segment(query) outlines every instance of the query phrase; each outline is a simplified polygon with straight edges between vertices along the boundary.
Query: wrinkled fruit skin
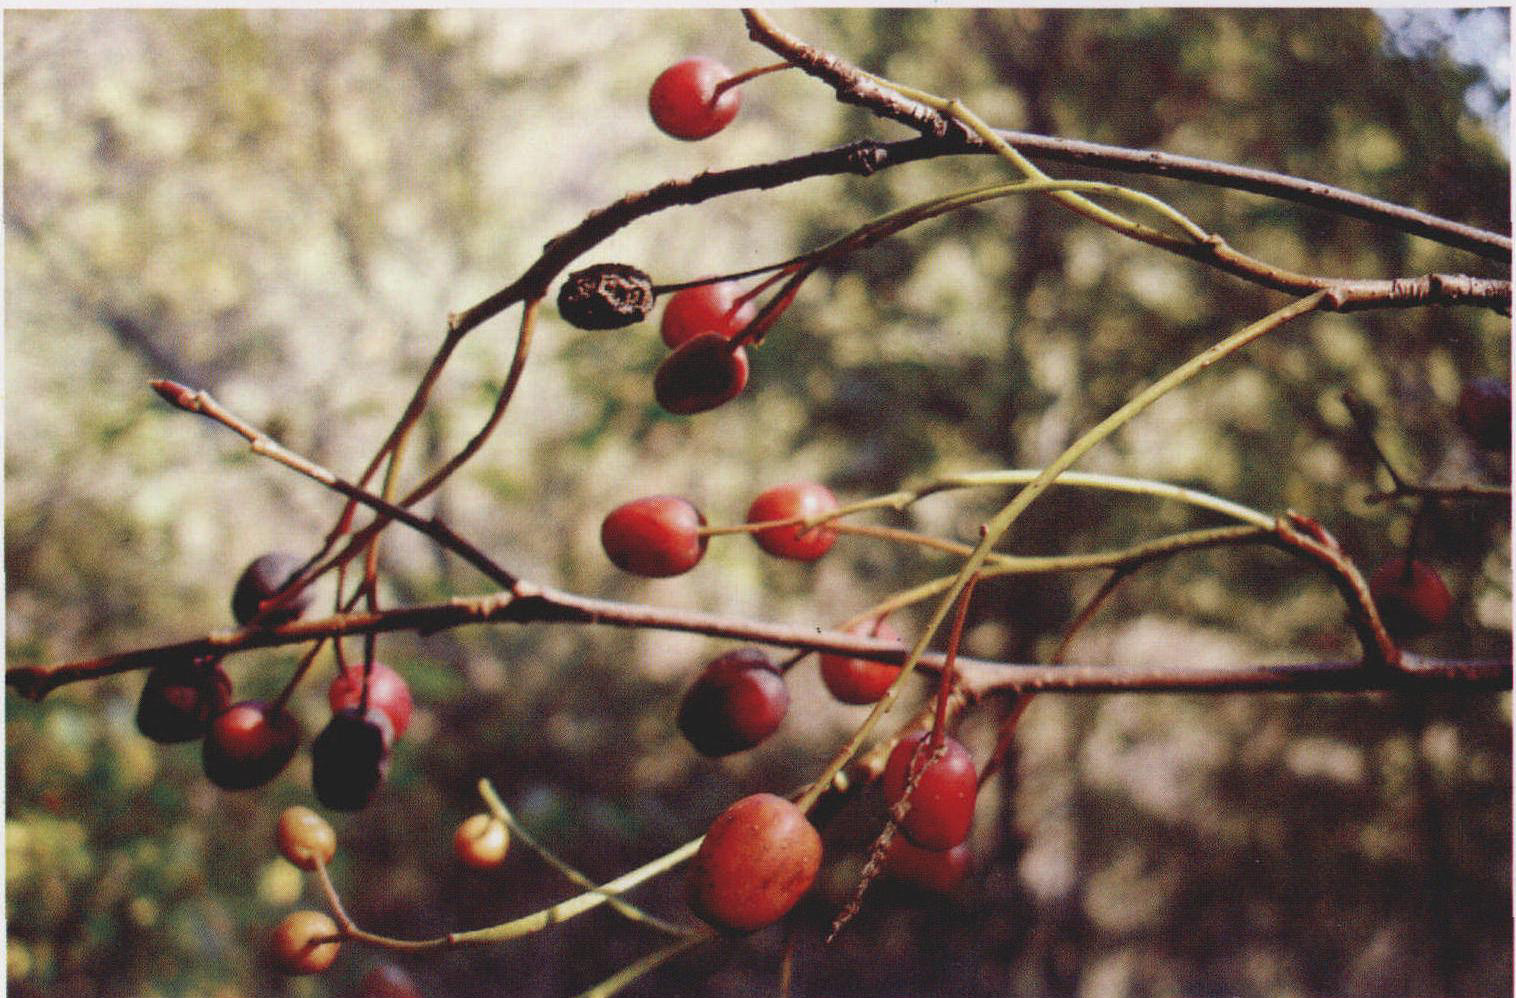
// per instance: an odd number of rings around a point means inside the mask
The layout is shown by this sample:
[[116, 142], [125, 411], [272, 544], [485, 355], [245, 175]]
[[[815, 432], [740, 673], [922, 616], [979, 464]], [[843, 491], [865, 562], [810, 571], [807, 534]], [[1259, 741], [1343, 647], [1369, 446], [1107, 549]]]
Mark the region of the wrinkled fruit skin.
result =
[[389, 771], [389, 748], [393, 741], [393, 730], [387, 714], [372, 706], [363, 716], [354, 707], [337, 712], [312, 745], [313, 785], [318, 800], [331, 810], [356, 811], [365, 807]]
[[574, 272], [567, 277], [558, 294], [558, 308], [562, 318], [578, 328], [588, 330], [606, 330], [620, 328], [642, 321], [650, 312], [655, 301], [652, 281], [646, 273], [631, 265], [615, 263], [602, 263]]
[[1408, 578], [1405, 557], [1392, 557], [1378, 567], [1369, 579], [1370, 591], [1385, 627], [1391, 636], [1400, 639], [1414, 638], [1433, 631], [1442, 625], [1451, 610], [1452, 598], [1438, 572], [1420, 561], [1412, 561]]
[[[977, 791], [977, 776], [972, 758], [965, 747], [955, 739], [947, 737], [943, 756], [928, 767], [921, 776], [912, 795], [910, 808], [900, 826], [900, 831], [914, 844], [928, 850], [941, 851], [949, 849], [965, 841], [971, 827]], [[910, 765], [917, 746], [930, 737], [928, 732], [915, 732], [902, 739], [891, 753], [883, 775], [882, 786], [886, 801], [892, 806], [903, 797]], [[931, 750], [929, 746], [921, 748], [923, 762], [930, 757]]]
[[[395, 739], [401, 738], [408, 727], [413, 708], [413, 703], [408, 684], [400, 674], [386, 664], [374, 661], [369, 676], [368, 707], [381, 709], [390, 719]], [[333, 713], [350, 708], [357, 708], [362, 700], [364, 669], [361, 664], [355, 664], [335, 677], [328, 689], [328, 702]]]
[[315, 974], [328, 969], [335, 960], [340, 948], [340, 942], [329, 942], [312, 945], [313, 940], [332, 935], [338, 931], [335, 922], [324, 913], [306, 910], [291, 913], [275, 928], [271, 940], [272, 955], [280, 967], [290, 974]]
[[[760, 494], [749, 507], [746, 520], [750, 523], [780, 520], [798, 516], [812, 517], [830, 512], [839, 506], [835, 496], [827, 487], [816, 483], [790, 483], [771, 488]], [[822, 525], [805, 531], [799, 524], [759, 530], [752, 536], [762, 549], [773, 556], [802, 561], [815, 561], [830, 550], [836, 539], [836, 532]]]
[[820, 836], [797, 805], [776, 795], [762, 793], [741, 799], [715, 819], [691, 864], [687, 890], [690, 906], [699, 917], [718, 930], [729, 933], [750, 933], [778, 921], [800, 901], [815, 879], [823, 855]]
[[964, 879], [970, 868], [972, 857], [967, 845], [961, 843], [947, 850], [940, 851], [923, 849], [915, 845], [903, 836], [897, 835], [890, 842], [883, 867], [887, 874], [899, 880], [930, 892], [946, 894], [955, 889]]
[[667, 412], [678, 415], [694, 414], [714, 409], [736, 397], [745, 388], [749, 375], [749, 364], [745, 347], [734, 347], [719, 333], [707, 332], [686, 341], [660, 364], [654, 376], [654, 398]]
[[660, 325], [660, 334], [665, 344], [673, 350], [702, 333], [714, 332], [729, 340], [747, 326], [757, 314], [757, 307], [750, 301], [734, 309], [734, 304], [742, 291], [732, 283], [716, 283], [689, 288], [673, 293], [665, 306]]
[[[900, 665], [830, 653], [820, 656], [820, 670], [825, 685], [835, 698], [846, 704], [859, 705], [877, 702], [900, 674]], [[890, 624], [882, 621], [877, 624], [870, 622], [856, 624], [846, 629], [850, 633], [899, 642], [900, 636]]]
[[202, 746], [202, 760], [204, 771], [212, 783], [225, 790], [243, 790], [260, 786], [272, 780], [289, 762], [299, 745], [300, 733], [298, 722], [286, 710], [272, 712], [267, 704], [259, 700], [248, 700], [232, 705], [212, 719]]
[[1456, 411], [1458, 423], [1472, 439], [1485, 449], [1510, 452], [1512, 423], [1511, 390], [1509, 382], [1493, 377], [1471, 379], [1464, 387]]
[[153, 667], [149, 674], [140, 696], [136, 716], [136, 724], [140, 732], [157, 743], [170, 744], [196, 740], [204, 736], [214, 715], [226, 708], [231, 696], [231, 681], [219, 664], [182, 660]]
[[602, 545], [612, 563], [622, 570], [635, 575], [658, 578], [683, 574], [697, 565], [705, 553], [708, 538], [698, 533], [707, 520], [689, 500], [674, 496], [654, 496], [631, 501], [618, 507], [605, 517], [601, 530]]
[[712, 100], [716, 86], [734, 75], [727, 67], [711, 58], [693, 57], [681, 61], [662, 72], [654, 81], [649, 91], [649, 110], [654, 123], [669, 136], [688, 141], [703, 139], [719, 132], [731, 122], [740, 108], [741, 96], [736, 87], [724, 91], [718, 100]]
[[[288, 552], [276, 551], [261, 556], [248, 565], [236, 583], [231, 604], [234, 617], [240, 625], [246, 625], [257, 616], [262, 602], [268, 600], [288, 582], [306, 561]], [[263, 623], [271, 627], [298, 619], [312, 604], [314, 595], [308, 587], [277, 613], [268, 617]]]
[[754, 747], [771, 735], [782, 723], [790, 702], [787, 686], [778, 670], [760, 648], [742, 648], [711, 660], [685, 694], [677, 718], [679, 729], [696, 750], [707, 757], [719, 757]]

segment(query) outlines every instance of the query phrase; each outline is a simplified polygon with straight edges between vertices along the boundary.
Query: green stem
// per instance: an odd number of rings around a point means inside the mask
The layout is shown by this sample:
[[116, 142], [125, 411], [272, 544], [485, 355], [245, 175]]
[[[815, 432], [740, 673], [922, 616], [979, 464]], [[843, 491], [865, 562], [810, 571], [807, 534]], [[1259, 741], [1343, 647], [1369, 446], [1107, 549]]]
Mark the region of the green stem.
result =
[[579, 998], [607, 998], [674, 957], [715, 937], [715, 933], [707, 930], [676, 941], [623, 968], [605, 980], [580, 993]]
[[[843, 505], [822, 515], [732, 525], [703, 527], [698, 532], [703, 536], [749, 533], [778, 526], [803, 525], [808, 529], [835, 521], [858, 512], [881, 508], [900, 511], [928, 496], [955, 489], [1029, 484], [1042, 473], [1042, 469], [1004, 469], [942, 476], [922, 485]], [[1069, 471], [1058, 477], [1058, 486], [1080, 487], [1143, 495], [1176, 501], [1225, 515], [1261, 529], [1273, 530], [1274, 519], [1255, 509], [1201, 491], [1154, 480], [1094, 473]]]
[[[1028, 179], [1046, 181], [1051, 179], [971, 110], [955, 99], [947, 99], [870, 74], [865, 75], [873, 81], [965, 124], [991, 149], [1009, 162]], [[1055, 191], [1052, 196], [1080, 214], [1126, 235], [1153, 234], [1152, 230], [1091, 202], [1073, 191]], [[1149, 197], [1143, 203], [1180, 228], [1195, 241], [1201, 243], [1210, 242], [1213, 238], [1199, 226], [1176, 209], [1156, 198]]]
[[[603, 892], [591, 879], [564, 861], [538, 842], [513, 815], [487, 779], [480, 779], [479, 792], [492, 813], [510, 828], [513, 835], [574, 884], [592, 891]], [[606, 901], [619, 913], [631, 920], [643, 923], [666, 933], [678, 936], [688, 935], [688, 929], [659, 918], [616, 896], [607, 895]]]
[[1176, 387], [1267, 333], [1318, 308], [1328, 293], [1319, 291], [1274, 312], [1202, 351], [1147, 388], [1083, 435], [1046, 467], [983, 527], [981, 540], [959, 571], [911, 649], [896, 680], [847, 743], [797, 803], [807, 810], [858, 750], [890, 707], [969, 578], [981, 569], [992, 548], [1023, 513], [1048, 488], [1059, 475], [1106, 438]]
[[[1143, 495], [1176, 501], [1215, 512], [1261, 528], [1273, 529], [1274, 518], [1254, 509], [1201, 491], [1154, 480], [1095, 473], [1070, 471], [1058, 477], [1058, 486], [1089, 488]], [[1045, 469], [1007, 469], [945, 475], [925, 484], [843, 506], [813, 521], [804, 521], [808, 527], [867, 509], [882, 508], [901, 510], [930, 495], [954, 489], [1028, 484], [1036, 480]]]
[[610, 901], [613, 897], [671, 869], [693, 856], [703, 840], [702, 836], [608, 883], [547, 908], [502, 924], [482, 929], [452, 933], [446, 939], [452, 945], [480, 945], [510, 940], [534, 933], [581, 915]]
[[[1028, 556], [992, 555], [979, 574], [986, 578], [1017, 574], [1031, 574], [1098, 569], [1134, 569], [1143, 564], [1187, 550], [1230, 544], [1268, 542], [1276, 535], [1274, 529], [1249, 526], [1234, 526], [1184, 532], [1118, 550], [1077, 555], [1032, 557]], [[843, 623], [837, 629], [844, 630], [857, 623], [891, 613], [944, 592], [952, 583], [955, 576], [943, 576], [898, 593]]]

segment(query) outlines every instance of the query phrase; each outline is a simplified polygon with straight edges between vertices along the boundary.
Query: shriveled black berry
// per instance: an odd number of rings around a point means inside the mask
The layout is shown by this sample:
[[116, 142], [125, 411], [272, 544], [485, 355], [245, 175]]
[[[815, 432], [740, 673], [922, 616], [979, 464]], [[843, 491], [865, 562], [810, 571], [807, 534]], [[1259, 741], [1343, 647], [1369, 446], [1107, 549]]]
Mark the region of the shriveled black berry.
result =
[[[256, 617], [263, 602], [268, 600], [290, 581], [304, 564], [304, 559], [289, 552], [275, 551], [261, 556], [249, 564], [237, 581], [232, 598], [232, 612], [239, 624], [246, 624]], [[310, 606], [314, 594], [307, 588], [264, 622], [271, 627], [298, 619]]]
[[205, 735], [211, 718], [227, 706], [231, 692], [231, 680], [214, 660], [179, 659], [156, 666], [150, 671], [139, 700], [135, 721], [142, 734], [159, 743], [170, 744], [195, 740]]
[[595, 265], [569, 275], [559, 292], [558, 309], [563, 318], [578, 328], [589, 330], [602, 330], [620, 328], [642, 321], [652, 309], [655, 299], [652, 282], [645, 272], [626, 264], [605, 263]]
[[353, 707], [336, 712], [312, 745], [313, 781], [316, 797], [327, 808], [346, 811], [360, 810], [367, 804], [387, 774], [389, 767], [389, 748], [393, 741], [392, 728], [387, 716], [374, 707], [362, 715]]

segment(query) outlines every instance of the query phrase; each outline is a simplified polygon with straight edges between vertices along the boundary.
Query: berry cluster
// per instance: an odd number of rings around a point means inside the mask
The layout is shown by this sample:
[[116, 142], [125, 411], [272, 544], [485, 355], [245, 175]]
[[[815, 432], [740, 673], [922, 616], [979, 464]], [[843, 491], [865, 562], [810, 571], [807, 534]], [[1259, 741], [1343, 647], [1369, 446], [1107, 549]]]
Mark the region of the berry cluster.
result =
[[[654, 397], [665, 410], [675, 415], [690, 415], [719, 407], [743, 392], [751, 370], [746, 348], [739, 339], [759, 315], [750, 293], [744, 295], [732, 283], [705, 283], [679, 289], [667, 302], [661, 322], [661, 337], [671, 352], [654, 373]], [[735, 117], [742, 101], [738, 86], [753, 76], [781, 68], [782, 64], [737, 75], [716, 60], [698, 56], [679, 61], [659, 75], [650, 88], [648, 104], [653, 122], [666, 134], [685, 141], [701, 140], [722, 131]], [[590, 330], [614, 329], [643, 320], [653, 306], [656, 291], [647, 275], [629, 264], [599, 264], [570, 275], [561, 288], [558, 300], [560, 315], [577, 327]], [[777, 316], [779, 309], [774, 309], [765, 325]]]
[[[777, 921], [795, 906], [812, 884], [822, 859], [820, 837], [796, 804], [771, 794], [757, 794], [736, 802], [713, 822], [692, 864], [688, 884], [689, 904], [702, 919], [723, 932], [748, 933]], [[967, 837], [977, 795], [977, 774], [967, 750], [951, 737], [930, 742], [923, 731], [897, 743], [882, 777], [886, 798], [892, 806], [910, 796], [900, 828], [905, 836], [886, 854], [885, 869], [894, 876], [933, 891], [951, 891], [968, 869]], [[708, 662], [685, 693], [677, 715], [677, 727], [693, 747], [704, 756], [719, 757], [754, 748], [782, 725], [791, 700], [781, 671], [761, 648], [747, 647], [728, 652]], [[704, 515], [688, 500], [671, 495], [629, 501], [604, 519], [600, 538], [610, 560], [624, 571], [653, 578], [683, 574], [701, 561], [709, 535]], [[834, 493], [819, 483], [797, 482], [766, 489], [750, 504], [745, 521], [759, 548], [776, 557], [811, 563], [825, 555], [836, 541], [837, 529], [823, 525], [807, 527], [805, 521], [823, 518], [840, 507]], [[829, 691], [844, 704], [867, 704], [879, 701], [902, 671], [897, 664], [841, 654], [821, 655], [821, 674]], [[849, 632], [900, 643], [900, 635], [883, 618], [851, 625]], [[682, 320], [674, 320], [674, 333], [665, 333], [666, 341], [678, 343]]]
[[[329, 968], [337, 957], [345, 934], [328, 914], [311, 910], [300, 910], [285, 917], [274, 930], [268, 943], [273, 960], [286, 973], [302, 975], [319, 973]], [[282, 857], [300, 869], [309, 872], [328, 866], [336, 854], [337, 842], [333, 827], [317, 813], [303, 806], [291, 806], [282, 813], [275, 827], [275, 843]], [[459, 860], [476, 869], [489, 869], [501, 865], [508, 851], [509, 834], [505, 823], [495, 816], [481, 813], [463, 820], [454, 836], [454, 848]], [[379, 965], [365, 975], [359, 991], [367, 998], [418, 996], [415, 985], [403, 971], [391, 965]]]
[[[245, 790], [264, 785], [278, 775], [292, 759], [302, 739], [301, 727], [281, 697], [273, 701], [250, 699], [232, 702], [232, 682], [214, 657], [166, 662], [151, 669], [139, 699], [135, 722], [143, 735], [163, 744], [202, 740], [202, 764], [208, 780], [224, 790]], [[387, 773], [391, 748], [409, 725], [413, 706], [408, 684], [394, 669], [378, 661], [341, 672], [328, 687], [328, 702], [334, 716], [312, 744], [314, 790], [323, 805], [338, 810], [357, 810], [365, 806]], [[312, 605], [309, 589], [287, 597], [284, 592], [305, 564], [297, 556], [275, 551], [252, 561], [233, 587], [232, 610], [236, 621], [246, 626], [272, 626], [297, 620]]]
[[[602, 522], [601, 541], [606, 554], [615, 565], [630, 574], [658, 578], [680, 575], [694, 568], [704, 556], [708, 539], [706, 518], [689, 500], [675, 496], [654, 496], [630, 501], [611, 511]], [[816, 561], [831, 548], [838, 534], [827, 526], [806, 527], [802, 524], [777, 522], [824, 517], [839, 507], [835, 496], [822, 484], [804, 482], [775, 486], [758, 495], [748, 510], [747, 524], [774, 524], [752, 530], [754, 539], [764, 551], [777, 557], [801, 561]]]

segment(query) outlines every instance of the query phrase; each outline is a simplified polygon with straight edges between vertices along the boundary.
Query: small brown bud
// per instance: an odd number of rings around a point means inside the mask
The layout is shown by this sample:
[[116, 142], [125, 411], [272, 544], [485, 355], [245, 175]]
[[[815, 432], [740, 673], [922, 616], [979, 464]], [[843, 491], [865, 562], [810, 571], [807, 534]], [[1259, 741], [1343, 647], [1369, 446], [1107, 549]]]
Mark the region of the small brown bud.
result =
[[559, 292], [558, 305], [561, 316], [576, 327], [588, 330], [616, 329], [642, 321], [652, 309], [655, 298], [651, 280], [643, 271], [626, 264], [606, 263], [592, 266], [569, 275]]

